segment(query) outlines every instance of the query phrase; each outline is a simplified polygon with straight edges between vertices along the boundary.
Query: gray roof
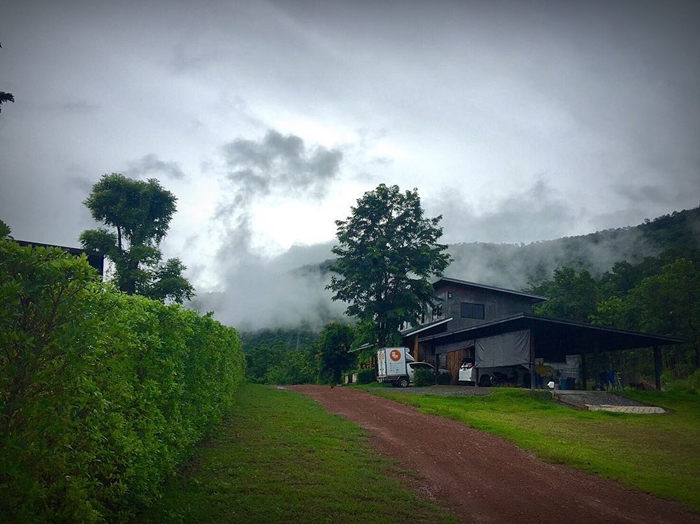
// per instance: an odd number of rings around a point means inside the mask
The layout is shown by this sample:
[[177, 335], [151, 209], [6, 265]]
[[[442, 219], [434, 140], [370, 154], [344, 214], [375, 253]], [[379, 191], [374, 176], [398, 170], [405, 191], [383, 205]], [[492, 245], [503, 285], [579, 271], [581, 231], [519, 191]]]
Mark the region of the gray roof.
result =
[[475, 288], [487, 290], [505, 294], [515, 295], [531, 299], [534, 302], [544, 301], [548, 300], [548, 297], [498, 287], [446, 277], [441, 277], [433, 283], [434, 290], [442, 285], [440, 284], [454, 284], [459, 286]]

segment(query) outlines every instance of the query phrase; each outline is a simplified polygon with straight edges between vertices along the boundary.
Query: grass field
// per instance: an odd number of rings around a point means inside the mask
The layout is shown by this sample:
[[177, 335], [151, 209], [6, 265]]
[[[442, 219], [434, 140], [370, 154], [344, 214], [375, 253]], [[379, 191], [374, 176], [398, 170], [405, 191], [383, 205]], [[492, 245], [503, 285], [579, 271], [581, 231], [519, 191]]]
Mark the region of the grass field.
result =
[[401, 523], [409, 522], [452, 523], [457, 521], [438, 507], [421, 500], [396, 477], [411, 475], [389, 460], [378, 458], [369, 445], [364, 432], [354, 424], [338, 416], [326, 413], [318, 404], [300, 394], [261, 385], [244, 385], [237, 396], [237, 402], [213, 436], [200, 446], [196, 454], [179, 476], [166, 485], [162, 501], [145, 515], [139, 517], [138, 522], [166, 523], [171, 522], [202, 523], [330, 523], [334, 522]]
[[602, 476], [616, 479], [629, 486], [664, 497], [679, 500], [700, 512], [700, 396], [691, 394], [672, 394], [660, 392], [645, 392], [629, 393], [633, 398], [670, 409], [670, 413], [663, 415], [638, 415], [581, 411], [559, 405], [550, 399], [533, 398], [527, 390], [496, 388], [488, 396], [465, 396], [407, 395], [396, 390], [376, 387], [365, 387], [368, 391], [419, 407], [421, 411], [465, 422], [472, 427], [500, 435], [550, 462], [567, 464]]

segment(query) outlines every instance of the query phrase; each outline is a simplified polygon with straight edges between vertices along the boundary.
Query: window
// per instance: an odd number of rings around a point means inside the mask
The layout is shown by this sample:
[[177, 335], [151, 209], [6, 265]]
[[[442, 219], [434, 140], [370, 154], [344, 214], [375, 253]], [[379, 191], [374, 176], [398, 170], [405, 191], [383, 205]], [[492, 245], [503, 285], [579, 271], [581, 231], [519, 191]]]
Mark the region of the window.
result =
[[483, 304], [467, 303], [462, 302], [461, 305], [461, 318], [484, 319], [485, 317], [485, 307]]

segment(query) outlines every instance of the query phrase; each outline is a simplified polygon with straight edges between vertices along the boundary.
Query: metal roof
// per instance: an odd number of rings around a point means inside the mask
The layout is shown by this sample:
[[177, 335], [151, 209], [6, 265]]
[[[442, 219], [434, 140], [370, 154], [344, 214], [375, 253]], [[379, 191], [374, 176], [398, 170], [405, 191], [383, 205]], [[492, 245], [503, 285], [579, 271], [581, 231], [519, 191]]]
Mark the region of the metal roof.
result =
[[441, 287], [441, 283], [448, 283], [466, 287], [469, 287], [488, 290], [506, 294], [515, 295], [532, 299], [533, 302], [537, 302], [549, 300], [548, 297], [497, 287], [446, 277], [441, 277], [433, 283], [434, 289]]
[[402, 337], [417, 335], [416, 334], [429, 330], [433, 328], [447, 323], [453, 319], [453, 317], [443, 319], [436, 321], [417, 326], [400, 332]]
[[522, 313], [517, 315], [472, 327], [419, 338], [419, 342], [439, 346], [521, 330], [529, 329], [533, 337], [535, 348], [535, 357], [549, 359], [568, 355], [653, 347], [683, 343], [683, 340], [667, 336], [640, 332], [537, 316]]

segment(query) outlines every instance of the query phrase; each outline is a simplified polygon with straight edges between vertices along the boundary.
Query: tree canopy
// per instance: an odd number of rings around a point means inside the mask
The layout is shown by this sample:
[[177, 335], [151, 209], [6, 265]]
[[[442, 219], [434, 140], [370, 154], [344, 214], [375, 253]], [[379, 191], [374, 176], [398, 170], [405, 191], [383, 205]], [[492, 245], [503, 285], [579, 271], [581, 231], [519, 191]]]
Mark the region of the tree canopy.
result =
[[425, 218], [417, 190], [401, 192], [398, 186], [380, 184], [375, 190], [367, 192], [360, 198], [348, 219], [336, 221], [338, 244], [331, 250], [338, 257], [329, 269], [334, 273], [328, 286], [334, 293], [333, 299], [348, 302], [346, 314], [354, 316], [361, 322], [371, 322], [374, 326], [374, 340], [381, 346], [395, 339], [403, 322], [416, 322], [423, 310], [435, 300], [430, 277], [439, 276], [449, 264], [450, 258], [444, 251], [448, 246], [436, 243], [442, 235], [442, 228], [438, 226], [441, 217]]
[[320, 380], [333, 386], [340, 384], [342, 372], [354, 361], [353, 356], [349, 351], [354, 338], [354, 331], [352, 326], [335, 322], [331, 322], [325, 326], [320, 334], [318, 341], [319, 375]]
[[116, 173], [104, 175], [94, 186], [91, 193], [84, 203], [96, 221], [104, 223], [112, 229], [102, 228], [84, 231], [79, 238], [83, 247], [103, 253], [113, 261], [115, 268], [115, 280], [120, 290], [129, 294], [140, 294], [162, 300], [169, 299], [179, 303], [194, 296], [194, 289], [182, 273], [186, 269], [179, 259], [173, 258], [161, 264], [162, 256], [159, 245], [167, 233], [171, 219], [176, 210], [176, 197], [161, 186], [155, 178], [140, 182]]

